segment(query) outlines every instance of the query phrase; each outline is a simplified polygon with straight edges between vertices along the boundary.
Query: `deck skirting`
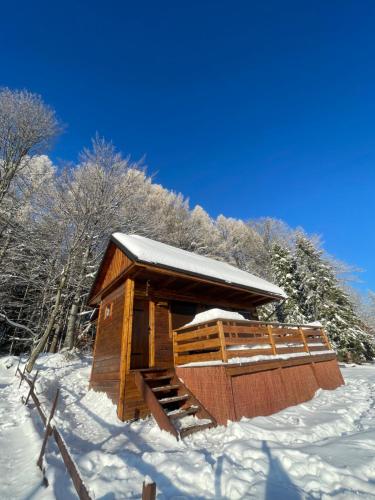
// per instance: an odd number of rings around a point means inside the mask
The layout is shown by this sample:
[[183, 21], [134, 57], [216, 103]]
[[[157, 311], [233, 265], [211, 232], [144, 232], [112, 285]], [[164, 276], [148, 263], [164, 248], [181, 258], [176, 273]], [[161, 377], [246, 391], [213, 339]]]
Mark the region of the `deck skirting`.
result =
[[226, 425], [228, 420], [237, 421], [244, 417], [268, 416], [285, 408], [305, 402], [312, 399], [318, 389], [332, 390], [344, 384], [335, 354], [326, 354], [308, 357], [296, 357], [282, 360], [264, 361], [242, 364], [228, 364], [184, 367], [176, 367], [176, 372], [178, 376], [221, 425]]

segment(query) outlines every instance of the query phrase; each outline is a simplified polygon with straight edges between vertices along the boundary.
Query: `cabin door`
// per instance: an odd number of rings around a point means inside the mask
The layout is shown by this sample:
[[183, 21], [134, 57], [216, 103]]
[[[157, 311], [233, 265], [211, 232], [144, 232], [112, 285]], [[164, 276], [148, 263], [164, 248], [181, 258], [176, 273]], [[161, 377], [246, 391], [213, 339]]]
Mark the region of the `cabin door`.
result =
[[135, 299], [134, 301], [133, 324], [132, 332], [131, 355], [131, 369], [149, 368], [149, 302], [145, 300]]

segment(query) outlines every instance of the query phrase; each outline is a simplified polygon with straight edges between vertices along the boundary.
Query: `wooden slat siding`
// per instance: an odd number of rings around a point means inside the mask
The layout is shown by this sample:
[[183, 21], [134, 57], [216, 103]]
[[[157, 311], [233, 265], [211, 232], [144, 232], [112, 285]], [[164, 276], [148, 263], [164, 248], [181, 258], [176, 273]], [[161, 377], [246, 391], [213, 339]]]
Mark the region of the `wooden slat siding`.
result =
[[203, 337], [203, 336], [207, 336], [212, 335], [212, 334], [217, 335], [218, 329], [217, 331], [217, 326], [212, 326], [208, 327], [202, 328], [186, 333], [178, 333], [178, 330], [177, 333], [177, 337], [179, 342], [186, 341]]
[[309, 352], [309, 348], [307, 344], [307, 342], [305, 338], [303, 329], [301, 328], [298, 329], [298, 330], [302, 341], [304, 345], [304, 348], [305, 352]]
[[244, 363], [240, 365], [234, 364], [222, 365], [230, 376], [234, 376], [261, 371], [272, 370], [279, 368], [294, 366], [298, 366], [302, 364], [308, 364], [313, 361], [316, 364], [327, 361], [334, 360], [336, 361], [336, 354], [330, 354], [314, 355], [313, 357], [305, 356], [297, 357], [286, 359], [273, 359], [248, 363]]
[[221, 351], [216, 351], [218, 352], [209, 352], [201, 354], [183, 355], [179, 355], [177, 359], [177, 365], [182, 365], [194, 362], [200, 362], [222, 360], [222, 356]]
[[254, 363], [232, 364], [215, 366], [189, 367], [178, 367], [176, 371], [178, 375], [215, 418], [219, 424], [227, 425], [228, 420], [238, 420], [243, 417], [253, 417], [275, 413], [287, 407], [305, 401], [313, 396], [318, 387], [333, 389], [344, 383], [334, 354], [313, 356], [314, 363], [317, 373], [316, 380], [312, 371], [311, 357], [305, 356], [283, 360], [258, 361]]
[[217, 348], [223, 348], [225, 351], [225, 345], [218, 337], [213, 339], [207, 339], [199, 341], [189, 343], [181, 344], [177, 341], [177, 345], [175, 351], [177, 353], [181, 353], [189, 351], [206, 350], [210, 350]]
[[131, 370], [127, 375], [126, 379], [125, 394], [125, 408], [124, 419], [125, 421], [130, 420], [146, 417], [151, 414], [137, 387], [135, 381], [135, 375], [136, 371]]
[[253, 356], [262, 355], [272, 355], [273, 353], [272, 349], [270, 348], [268, 349], [260, 349], [240, 350], [236, 351], [230, 350], [226, 350], [227, 356], [227, 358], [231, 358], [244, 357], [249, 358]]
[[304, 347], [303, 345], [299, 346], [289, 347], [283, 347], [279, 345], [278, 344], [277, 350], [277, 354], [281, 354], [298, 353], [305, 353]]
[[273, 335], [273, 327], [270, 325], [268, 325], [267, 328], [269, 337], [269, 341], [271, 345], [272, 353], [274, 356], [277, 352], [275, 342]]
[[149, 367], [154, 367], [155, 365], [155, 303], [152, 299], [149, 302]]
[[128, 278], [125, 283], [124, 307], [123, 325], [121, 343], [121, 355], [120, 378], [119, 396], [117, 412], [120, 419], [124, 421], [125, 411], [125, 396], [126, 376], [130, 369], [131, 346], [133, 315], [134, 293], [134, 280]]
[[252, 338], [237, 337], [239, 338], [225, 336], [225, 342], [227, 346], [236, 345], [242, 345], [246, 344], [251, 345], [262, 344], [270, 346], [271, 344], [269, 337], [262, 337], [258, 338], [250, 337]]
[[172, 367], [174, 366], [173, 355], [173, 346], [172, 339], [169, 338], [169, 312], [168, 314], [169, 305], [158, 304], [156, 299], [155, 316], [155, 366], [163, 368]]
[[127, 268], [129, 268], [132, 262], [115, 244], [111, 243], [108, 251], [103, 262], [101, 269], [99, 272], [100, 274], [96, 282], [95, 287], [92, 292], [90, 296], [94, 297], [103, 290], [110, 284], [115, 281], [117, 277], [121, 275]]
[[309, 351], [312, 352], [319, 351], [323, 351], [327, 350], [327, 346], [323, 345], [324, 346], [309, 346]]
[[268, 335], [268, 333], [267, 326], [249, 326], [241, 325], [237, 326], [233, 325], [228, 325], [223, 322], [223, 328], [224, 326], [225, 333], [242, 334], [255, 334]]
[[286, 336], [280, 336], [280, 337], [273, 335], [273, 338], [276, 345], [277, 343], [277, 347], [280, 344], [290, 343], [294, 343], [303, 344], [303, 340], [302, 339], [300, 334], [299, 336], [296, 332], [294, 335]]
[[[118, 394], [120, 371], [121, 338], [123, 314], [124, 286], [120, 286], [104, 299], [100, 307], [99, 315], [97, 325], [97, 332], [95, 342], [93, 363], [90, 380], [90, 387], [98, 391], [106, 392], [113, 402], [117, 404], [118, 400]], [[104, 315], [105, 308], [108, 303], [112, 303], [112, 315], [105, 320]]]

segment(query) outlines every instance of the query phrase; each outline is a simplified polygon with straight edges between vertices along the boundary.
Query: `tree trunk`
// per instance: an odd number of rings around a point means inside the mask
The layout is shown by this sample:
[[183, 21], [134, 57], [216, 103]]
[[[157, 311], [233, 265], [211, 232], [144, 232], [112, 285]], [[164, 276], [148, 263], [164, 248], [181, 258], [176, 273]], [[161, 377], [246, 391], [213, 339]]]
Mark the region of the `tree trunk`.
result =
[[87, 265], [90, 252], [89, 244], [84, 253], [81, 264], [81, 268], [76, 290], [73, 298], [73, 302], [69, 312], [67, 330], [65, 339], [64, 346], [65, 347], [71, 350], [74, 346], [74, 335], [78, 314], [80, 301], [84, 279], [85, 275], [87, 271]]
[[37, 358], [44, 348], [52, 331], [59, 311], [61, 300], [62, 292], [65, 286], [66, 280], [70, 265], [69, 260], [65, 267], [61, 276], [60, 282], [56, 293], [54, 307], [52, 311], [51, 315], [45, 330], [37, 345], [34, 348], [31, 354], [27, 364], [26, 369], [29, 372], [31, 372]]

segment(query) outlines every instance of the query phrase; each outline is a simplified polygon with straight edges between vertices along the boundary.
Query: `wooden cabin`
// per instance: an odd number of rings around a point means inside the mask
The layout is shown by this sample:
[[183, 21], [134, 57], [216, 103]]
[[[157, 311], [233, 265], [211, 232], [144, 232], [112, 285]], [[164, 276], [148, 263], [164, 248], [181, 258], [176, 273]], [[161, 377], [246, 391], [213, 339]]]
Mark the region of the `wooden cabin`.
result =
[[[117, 405], [119, 419], [128, 420], [153, 414], [161, 428], [168, 430], [178, 437], [184, 435], [177, 424], [180, 418], [196, 418], [204, 422], [204, 427], [239, 419], [243, 416], [267, 415], [293, 404], [310, 399], [318, 388], [333, 389], [344, 383], [334, 353], [322, 328], [318, 325], [289, 325], [258, 321], [257, 307], [275, 301], [285, 300], [286, 295], [279, 287], [230, 265], [139, 236], [113, 233], [90, 293], [89, 304], [99, 310], [90, 386], [96, 390], [105, 392]], [[215, 308], [223, 309], [223, 317], [215, 317], [205, 312]], [[240, 320], [229, 312], [241, 312]]]

